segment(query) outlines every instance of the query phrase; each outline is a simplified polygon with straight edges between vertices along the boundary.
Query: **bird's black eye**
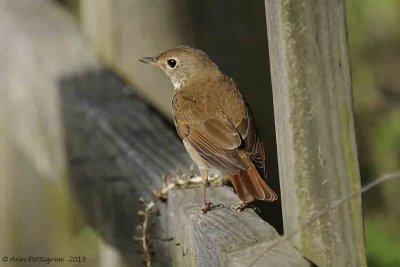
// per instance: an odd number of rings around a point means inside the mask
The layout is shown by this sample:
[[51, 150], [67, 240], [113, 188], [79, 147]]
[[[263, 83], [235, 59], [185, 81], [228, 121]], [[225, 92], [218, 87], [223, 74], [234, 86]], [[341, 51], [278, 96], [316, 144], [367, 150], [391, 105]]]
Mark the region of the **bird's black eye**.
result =
[[167, 63], [171, 68], [174, 68], [175, 67], [177, 62], [175, 62], [177, 61], [173, 59], [169, 59], [168, 58]]

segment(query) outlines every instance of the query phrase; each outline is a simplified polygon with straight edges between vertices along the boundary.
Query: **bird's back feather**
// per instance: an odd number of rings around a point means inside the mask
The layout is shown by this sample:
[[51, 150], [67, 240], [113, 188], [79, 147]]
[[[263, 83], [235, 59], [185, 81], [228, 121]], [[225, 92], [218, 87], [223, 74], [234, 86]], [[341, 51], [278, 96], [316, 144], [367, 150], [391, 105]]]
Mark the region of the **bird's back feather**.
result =
[[256, 199], [272, 201], [278, 197], [267, 185], [264, 181], [265, 173], [265, 158], [263, 145], [256, 129], [254, 119], [243, 96], [233, 81], [221, 73], [221, 77], [215, 77], [213, 81], [208, 80], [204, 82], [200, 80], [188, 84], [175, 93], [173, 101], [174, 121], [179, 135], [182, 139], [188, 152], [197, 165], [202, 169], [217, 169], [232, 176], [231, 180], [240, 198], [244, 201]]

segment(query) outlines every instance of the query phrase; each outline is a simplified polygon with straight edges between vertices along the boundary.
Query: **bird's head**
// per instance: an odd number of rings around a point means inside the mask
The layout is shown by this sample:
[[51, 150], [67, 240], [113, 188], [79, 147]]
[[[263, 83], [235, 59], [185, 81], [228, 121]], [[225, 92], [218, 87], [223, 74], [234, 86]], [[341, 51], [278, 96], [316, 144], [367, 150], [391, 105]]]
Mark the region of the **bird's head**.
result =
[[194, 80], [208, 78], [219, 73], [219, 70], [217, 66], [207, 55], [207, 54], [200, 50], [186, 46], [181, 46], [166, 51], [154, 57], [145, 57], [139, 60], [139, 61], [157, 66], [164, 71], [173, 84], [175, 89], [179, 89], [186, 84]]

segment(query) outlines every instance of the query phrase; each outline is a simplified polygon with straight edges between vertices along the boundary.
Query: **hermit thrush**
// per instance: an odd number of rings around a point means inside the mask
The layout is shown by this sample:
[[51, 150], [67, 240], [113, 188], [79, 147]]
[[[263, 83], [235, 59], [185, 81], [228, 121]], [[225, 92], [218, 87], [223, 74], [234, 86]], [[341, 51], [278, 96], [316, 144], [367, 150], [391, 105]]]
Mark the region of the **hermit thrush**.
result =
[[155, 57], [145, 57], [139, 61], [154, 65], [162, 69], [174, 85], [174, 96], [172, 102], [174, 117], [174, 122], [178, 133], [181, 138], [186, 149], [193, 161], [198, 165], [203, 182], [204, 204], [202, 208], [204, 214], [212, 205], [206, 198], [206, 190], [208, 179], [208, 171], [215, 170], [227, 175], [232, 183], [239, 198], [241, 207], [255, 199], [269, 201], [274, 201], [278, 198], [274, 191], [263, 181], [266, 175], [264, 147], [256, 128], [254, 119], [247, 103], [234, 81], [223, 73], [218, 67], [204, 52], [197, 49], [185, 46], [181, 46], [166, 51]]

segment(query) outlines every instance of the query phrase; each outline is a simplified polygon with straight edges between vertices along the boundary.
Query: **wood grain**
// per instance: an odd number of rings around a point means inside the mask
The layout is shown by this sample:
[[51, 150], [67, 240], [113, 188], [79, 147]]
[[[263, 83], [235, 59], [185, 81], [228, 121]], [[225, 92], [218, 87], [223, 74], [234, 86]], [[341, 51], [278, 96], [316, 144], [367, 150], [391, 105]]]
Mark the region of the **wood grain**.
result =
[[[304, 1], [290, 0], [266, 0], [267, 22], [274, 103], [278, 150], [285, 232], [290, 232], [298, 228], [316, 213], [343, 196], [360, 189], [360, 179], [354, 128], [350, 70], [347, 42], [345, 7], [344, 0], [308, 0]], [[360, 196], [356, 198], [318, 219], [314, 224], [292, 239], [292, 243], [299, 248], [302, 254], [320, 266], [366, 266]]]
[[175, 190], [169, 194], [168, 211], [170, 215], [169, 228], [170, 235], [174, 237], [174, 243], [170, 248], [173, 266], [249, 266], [254, 260], [256, 256], [263, 255], [253, 266], [272, 266], [276, 267], [291, 266], [311, 266], [309, 262], [302, 257], [287, 241], [280, 243], [271, 250], [265, 251], [268, 245], [279, 237], [275, 229], [267, 223], [261, 220], [252, 209], [247, 209], [239, 214], [232, 205], [238, 202], [237, 198], [229, 187], [209, 188], [208, 193], [209, 199], [216, 204], [222, 204], [224, 207], [217, 207], [206, 214], [201, 213], [200, 204], [202, 200], [202, 190], [194, 189]]

